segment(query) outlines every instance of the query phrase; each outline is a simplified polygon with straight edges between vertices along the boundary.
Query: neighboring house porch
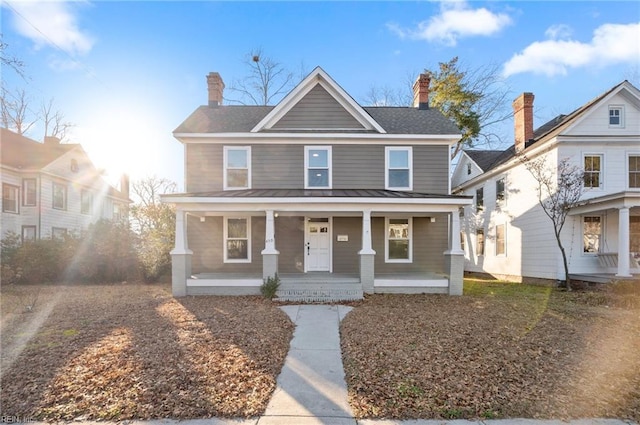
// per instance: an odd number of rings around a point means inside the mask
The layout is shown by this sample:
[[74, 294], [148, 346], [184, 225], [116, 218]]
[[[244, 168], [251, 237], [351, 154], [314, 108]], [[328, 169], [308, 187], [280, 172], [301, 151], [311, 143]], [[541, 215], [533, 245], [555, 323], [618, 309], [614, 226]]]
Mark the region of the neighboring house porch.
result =
[[322, 301], [329, 292], [338, 299], [360, 299], [363, 293], [381, 293], [385, 292], [462, 294], [463, 258], [459, 236], [459, 207], [471, 203], [468, 197], [379, 190], [285, 190], [256, 190], [164, 195], [163, 200], [177, 205], [176, 244], [172, 252], [174, 295], [205, 294], [231, 295], [258, 294], [264, 279], [278, 274], [281, 279], [280, 296], [285, 298]]
[[640, 258], [640, 192], [626, 191], [589, 199], [577, 207], [572, 208], [569, 216], [582, 217], [583, 226], [588, 226], [583, 229], [583, 250], [587, 251], [592, 248], [597, 262], [593, 262], [595, 267], [591, 277], [628, 278], [640, 274], [640, 268], [638, 262]]

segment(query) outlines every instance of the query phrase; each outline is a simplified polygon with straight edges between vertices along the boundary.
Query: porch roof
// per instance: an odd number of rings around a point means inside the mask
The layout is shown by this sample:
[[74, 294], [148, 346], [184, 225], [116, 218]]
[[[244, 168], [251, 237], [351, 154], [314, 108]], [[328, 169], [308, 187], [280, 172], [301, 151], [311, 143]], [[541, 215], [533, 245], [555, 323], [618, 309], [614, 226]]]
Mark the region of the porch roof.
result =
[[616, 193], [609, 194], [598, 197], [585, 200], [578, 205], [572, 208], [568, 215], [576, 215], [601, 211], [623, 208], [640, 207], [640, 191], [624, 191]]

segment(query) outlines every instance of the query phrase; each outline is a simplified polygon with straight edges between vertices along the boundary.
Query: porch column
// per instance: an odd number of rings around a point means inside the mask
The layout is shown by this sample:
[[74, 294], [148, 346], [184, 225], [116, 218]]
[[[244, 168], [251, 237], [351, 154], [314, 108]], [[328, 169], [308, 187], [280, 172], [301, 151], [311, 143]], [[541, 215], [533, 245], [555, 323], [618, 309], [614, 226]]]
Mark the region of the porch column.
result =
[[449, 280], [449, 295], [462, 295], [463, 291], [464, 263], [464, 252], [461, 248], [460, 241], [460, 223], [458, 211], [457, 209], [452, 211], [450, 217], [450, 249], [444, 252], [445, 260], [445, 270], [448, 274]]
[[172, 259], [172, 292], [175, 297], [187, 296], [187, 288], [186, 286], [187, 280], [191, 275], [191, 259], [193, 252], [188, 249], [186, 211], [177, 208], [176, 213], [175, 244], [174, 249], [170, 252]]
[[374, 280], [375, 276], [374, 269], [374, 261], [376, 252], [372, 248], [371, 223], [371, 210], [364, 210], [362, 218], [362, 248], [359, 252], [360, 258], [360, 278], [364, 293], [374, 293]]
[[275, 245], [275, 227], [274, 210], [266, 210], [265, 235], [265, 247], [261, 252], [263, 259], [263, 279], [266, 279], [270, 277], [274, 277], [277, 273], [278, 269], [278, 259], [279, 251], [276, 250]]
[[619, 212], [618, 248], [618, 269], [615, 277], [631, 277], [630, 270], [630, 262], [629, 258], [630, 252], [630, 221], [629, 216], [630, 211], [629, 207], [623, 207], [618, 210]]

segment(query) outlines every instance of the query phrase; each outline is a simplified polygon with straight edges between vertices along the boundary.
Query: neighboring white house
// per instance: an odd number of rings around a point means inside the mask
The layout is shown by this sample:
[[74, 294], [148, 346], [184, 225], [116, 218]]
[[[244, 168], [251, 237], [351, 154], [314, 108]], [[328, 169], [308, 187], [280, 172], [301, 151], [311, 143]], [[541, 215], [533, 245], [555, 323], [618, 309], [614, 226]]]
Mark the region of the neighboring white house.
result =
[[61, 144], [57, 138], [47, 137], [43, 144], [1, 127], [0, 132], [2, 197], [1, 234], [3, 239], [10, 231], [22, 236], [22, 240], [32, 240], [42, 238], [59, 237], [67, 233], [78, 234], [90, 224], [102, 218], [117, 220], [126, 220], [128, 216], [129, 196], [128, 177], [122, 176], [122, 191], [117, 190], [105, 182], [85, 152], [79, 144]]
[[640, 273], [636, 260], [640, 254], [640, 91], [628, 81], [624, 81], [568, 115], [560, 115], [533, 131], [533, 93], [524, 93], [514, 101], [515, 145], [503, 151], [464, 150], [452, 176], [453, 193], [474, 196], [474, 204], [461, 210], [462, 236], [465, 253], [465, 271], [488, 273], [495, 276], [513, 279], [531, 278], [564, 280], [564, 271], [561, 255], [554, 237], [552, 223], [539, 206], [536, 182], [518, 158], [520, 152], [532, 159], [545, 155], [547, 165], [556, 171], [559, 161], [565, 159], [585, 170], [583, 202], [571, 210], [561, 234], [562, 241], [567, 253], [570, 273], [586, 280], [593, 280], [595, 276], [609, 273], [628, 278], [632, 273]]

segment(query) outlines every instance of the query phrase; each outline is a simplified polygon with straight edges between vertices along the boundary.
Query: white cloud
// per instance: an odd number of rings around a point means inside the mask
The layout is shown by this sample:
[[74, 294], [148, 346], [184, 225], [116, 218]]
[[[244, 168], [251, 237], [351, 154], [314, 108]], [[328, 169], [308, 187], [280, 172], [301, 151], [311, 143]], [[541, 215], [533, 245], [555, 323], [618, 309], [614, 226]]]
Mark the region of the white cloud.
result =
[[558, 24], [550, 27], [545, 31], [545, 35], [550, 39], [564, 39], [568, 38], [572, 35], [573, 31], [571, 27], [567, 25], [563, 24]]
[[77, 3], [72, 4], [67, 2], [49, 1], [10, 1], [10, 8], [17, 12], [13, 14], [13, 24], [17, 32], [33, 41], [37, 49], [47, 46], [61, 49], [70, 55], [74, 56], [88, 53], [93, 46], [95, 40], [88, 34], [79, 28], [73, 8]]
[[388, 28], [402, 38], [407, 37], [442, 43], [449, 46], [455, 46], [460, 38], [479, 36], [489, 36], [497, 33], [512, 23], [511, 18], [506, 14], [492, 12], [485, 8], [471, 9], [466, 1], [449, 1], [440, 2], [440, 14], [419, 23], [416, 29], [404, 29], [395, 24], [387, 24]]
[[605, 24], [599, 27], [594, 31], [592, 39], [587, 43], [569, 39], [564, 32], [563, 39], [555, 39], [561, 33], [554, 29], [548, 29], [546, 33], [551, 39], [535, 42], [526, 47], [522, 52], [515, 55], [504, 65], [504, 75], [508, 76], [528, 72], [550, 76], [559, 75], [566, 75], [569, 69], [589, 66], [594, 67], [602, 67], [614, 64], [640, 62], [640, 22], [629, 24]]

